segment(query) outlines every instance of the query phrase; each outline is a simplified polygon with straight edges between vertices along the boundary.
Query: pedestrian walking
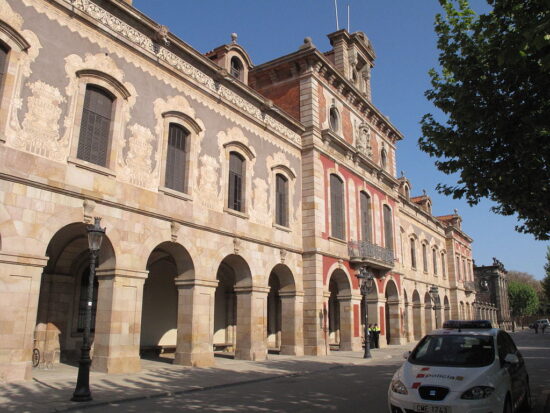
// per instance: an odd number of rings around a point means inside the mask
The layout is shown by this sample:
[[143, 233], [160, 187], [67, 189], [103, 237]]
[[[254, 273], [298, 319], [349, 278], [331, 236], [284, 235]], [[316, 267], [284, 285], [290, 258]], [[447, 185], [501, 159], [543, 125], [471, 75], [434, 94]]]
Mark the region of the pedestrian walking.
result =
[[535, 334], [538, 334], [538, 327], [539, 327], [537, 322], [535, 322], [534, 325]]
[[547, 326], [546, 322], [545, 324], [544, 322], [541, 326], [541, 331], [543, 335]]

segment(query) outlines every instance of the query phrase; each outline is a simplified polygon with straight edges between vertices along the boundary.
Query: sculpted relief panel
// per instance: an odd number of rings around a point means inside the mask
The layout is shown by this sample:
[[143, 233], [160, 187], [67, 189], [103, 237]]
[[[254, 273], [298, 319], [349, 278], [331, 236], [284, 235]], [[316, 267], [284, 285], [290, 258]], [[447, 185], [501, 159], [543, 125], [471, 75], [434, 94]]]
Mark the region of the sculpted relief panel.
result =
[[200, 159], [200, 171], [199, 176], [198, 191], [200, 195], [199, 200], [206, 208], [214, 210], [221, 210], [222, 208], [223, 197], [222, 192], [218, 190], [218, 186], [220, 179], [219, 173], [220, 165], [213, 156], [203, 155]]
[[154, 149], [152, 145], [156, 140], [150, 129], [135, 123], [128, 129], [133, 133], [126, 143], [127, 147], [127, 152], [119, 158], [119, 165], [118, 175], [122, 181], [130, 183], [134, 185], [150, 189], [158, 187], [158, 161], [153, 164], [152, 159]]
[[66, 101], [58, 89], [41, 81], [38, 81], [28, 85], [33, 94], [27, 98], [27, 112], [23, 121], [21, 132], [11, 137], [10, 144], [15, 148], [58, 161], [64, 160], [67, 152], [68, 142], [60, 139], [59, 128], [59, 122], [62, 110], [59, 105]]

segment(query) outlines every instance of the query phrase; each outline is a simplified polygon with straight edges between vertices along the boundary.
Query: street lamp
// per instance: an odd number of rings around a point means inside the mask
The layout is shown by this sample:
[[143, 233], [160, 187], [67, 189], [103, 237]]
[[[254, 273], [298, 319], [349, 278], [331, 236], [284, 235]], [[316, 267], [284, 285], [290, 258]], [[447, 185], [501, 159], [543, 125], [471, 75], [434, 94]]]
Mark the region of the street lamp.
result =
[[436, 328], [438, 328], [438, 319], [437, 310], [438, 310], [437, 306], [439, 299], [439, 294], [438, 296], [439, 291], [437, 286], [434, 285], [430, 287], [429, 292], [431, 298], [433, 302], [435, 314], [435, 320]]
[[360, 289], [363, 299], [365, 315], [364, 333], [365, 341], [365, 349], [363, 358], [371, 358], [372, 356], [370, 350], [370, 339], [368, 325], [368, 311], [367, 296], [369, 292], [370, 292], [374, 285], [374, 277], [373, 273], [364, 266], [360, 270], [356, 276], [360, 281]]
[[105, 228], [100, 227], [101, 218], [95, 217], [94, 225], [88, 225], [87, 229], [90, 254], [90, 265], [89, 278], [87, 290], [87, 303], [85, 315], [85, 319], [82, 345], [81, 350], [81, 357], [79, 361], [79, 367], [76, 388], [70, 401], [82, 402], [91, 401], [92, 399], [89, 383], [89, 377], [91, 361], [90, 356], [90, 337], [93, 294], [93, 288], [95, 275], [96, 263], [98, 255], [105, 232]]

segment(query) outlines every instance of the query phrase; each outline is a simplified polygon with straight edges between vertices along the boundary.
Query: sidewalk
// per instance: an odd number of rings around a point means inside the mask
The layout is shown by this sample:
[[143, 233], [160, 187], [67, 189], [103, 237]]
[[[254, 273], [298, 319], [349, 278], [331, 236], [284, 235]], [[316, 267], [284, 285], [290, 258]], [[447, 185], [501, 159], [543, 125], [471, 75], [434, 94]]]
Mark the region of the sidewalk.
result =
[[76, 382], [77, 368], [64, 364], [59, 365], [50, 370], [34, 369], [32, 381], [5, 384], [0, 389], [0, 404], [3, 412], [48, 412], [81, 411], [89, 407], [125, 401], [168, 396], [273, 379], [285, 376], [300, 376], [351, 365], [376, 365], [392, 363], [401, 358], [404, 351], [413, 349], [414, 343], [404, 345], [372, 350], [373, 359], [362, 359], [363, 352], [333, 352], [328, 356], [315, 357], [311, 356], [298, 357], [269, 354], [267, 360], [262, 362], [235, 360], [219, 356], [215, 357], [215, 366], [208, 368], [195, 368], [172, 365], [168, 358], [163, 361], [142, 360], [142, 371], [134, 374], [114, 375], [92, 372], [90, 379], [93, 401], [85, 403], [76, 403], [70, 401]]

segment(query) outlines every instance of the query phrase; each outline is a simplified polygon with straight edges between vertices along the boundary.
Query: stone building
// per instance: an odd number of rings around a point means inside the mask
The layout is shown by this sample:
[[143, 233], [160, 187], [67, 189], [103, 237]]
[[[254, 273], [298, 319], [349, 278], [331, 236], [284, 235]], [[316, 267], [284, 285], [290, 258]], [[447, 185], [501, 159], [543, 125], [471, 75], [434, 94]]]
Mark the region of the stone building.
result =
[[[107, 229], [100, 254], [93, 301], [93, 369], [110, 373], [139, 371], [141, 351], [160, 348], [174, 351], [174, 363], [195, 366], [212, 365], [215, 350], [224, 350], [240, 359], [263, 360], [269, 348], [288, 355], [325, 354], [332, 349], [357, 350], [361, 349], [362, 298], [356, 273], [365, 266], [376, 276], [375, 288], [367, 296], [369, 319], [381, 325], [382, 345], [412, 341], [448, 317], [471, 317], [471, 240], [460, 228], [460, 216], [432, 217], [429, 197], [410, 197], [410, 182], [396, 176], [396, 144], [404, 137], [371, 103], [370, 78], [376, 53], [365, 34], [340, 31], [328, 35], [334, 49], [323, 54], [308, 38], [295, 52], [255, 67], [234, 34], [230, 43], [203, 55], [131, 6], [131, 0], [0, 0], [0, 382], [31, 378], [30, 354], [34, 346], [54, 362], [77, 359], [82, 338], [89, 259], [85, 227], [98, 215]], [[426, 292], [435, 284], [440, 294], [431, 298]]]
[[476, 289], [475, 314], [476, 318], [489, 320], [494, 324], [501, 328], [512, 329], [512, 319], [510, 311], [508, 292], [508, 285], [507, 272], [502, 263], [493, 257], [493, 264], [485, 266], [474, 266], [475, 284]]

